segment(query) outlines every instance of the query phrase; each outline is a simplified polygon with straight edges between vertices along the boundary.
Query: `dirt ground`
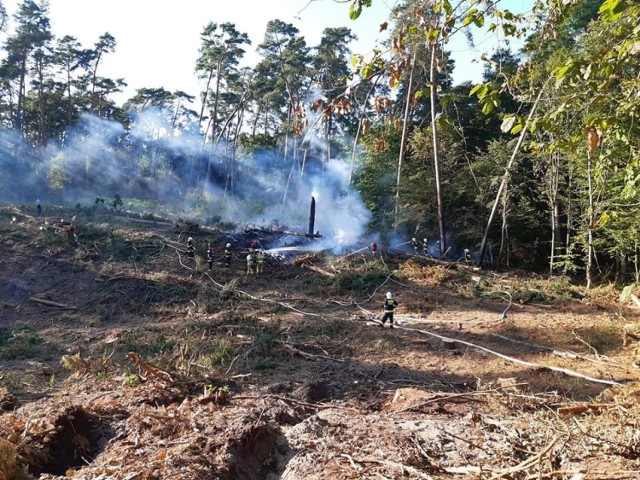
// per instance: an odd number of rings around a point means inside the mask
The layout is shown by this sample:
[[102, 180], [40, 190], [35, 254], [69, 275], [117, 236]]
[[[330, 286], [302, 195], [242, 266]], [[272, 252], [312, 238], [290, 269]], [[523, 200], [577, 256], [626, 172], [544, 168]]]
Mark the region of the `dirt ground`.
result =
[[[269, 257], [264, 275], [246, 275], [243, 261], [251, 240], [260, 240], [260, 233], [233, 234], [209, 228], [119, 216], [94, 210], [48, 212], [48, 221], [33, 218], [16, 206], [0, 206], [0, 480], [23, 479], [449, 479], [640, 479], [640, 371], [636, 365], [640, 310], [611, 285], [586, 291], [561, 278], [549, 279], [519, 272], [494, 272], [403, 254], [373, 258], [369, 252], [347, 256], [317, 254], [297, 263]], [[378, 324], [385, 292], [392, 291], [400, 304], [393, 330]], [[230, 241], [235, 255], [230, 268], [225, 267], [221, 249]], [[216, 256], [212, 271], [204, 259], [206, 242], [212, 242]], [[196, 259], [186, 255], [186, 236], [195, 237]], [[69, 232], [69, 221], [75, 215], [75, 232]]]

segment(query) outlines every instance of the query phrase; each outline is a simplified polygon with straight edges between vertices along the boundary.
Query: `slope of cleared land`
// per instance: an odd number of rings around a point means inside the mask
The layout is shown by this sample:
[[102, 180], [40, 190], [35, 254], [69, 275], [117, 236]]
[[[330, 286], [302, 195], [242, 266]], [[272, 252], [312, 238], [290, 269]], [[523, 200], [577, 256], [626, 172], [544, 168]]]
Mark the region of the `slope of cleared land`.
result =
[[[496, 273], [402, 254], [376, 259], [363, 253], [343, 257], [319, 254], [291, 263], [269, 259], [265, 274], [246, 276], [242, 258], [259, 233], [235, 234], [183, 224], [126, 218], [87, 210], [77, 215], [75, 240], [61, 220], [76, 213], [60, 209], [47, 224], [6, 205], [0, 212], [0, 479], [378, 479], [385, 478], [640, 479], [639, 372], [635, 365], [637, 309], [621, 301], [612, 287], [585, 292], [560, 279], [545, 280], [530, 274]], [[376, 323], [385, 291], [392, 290], [400, 304], [397, 329], [383, 329]], [[203, 257], [206, 241], [212, 241], [218, 258], [210, 273]], [[222, 264], [222, 246], [231, 241], [235, 256], [231, 269]], [[195, 260], [184, 255], [186, 235], [194, 236], [198, 254]]]

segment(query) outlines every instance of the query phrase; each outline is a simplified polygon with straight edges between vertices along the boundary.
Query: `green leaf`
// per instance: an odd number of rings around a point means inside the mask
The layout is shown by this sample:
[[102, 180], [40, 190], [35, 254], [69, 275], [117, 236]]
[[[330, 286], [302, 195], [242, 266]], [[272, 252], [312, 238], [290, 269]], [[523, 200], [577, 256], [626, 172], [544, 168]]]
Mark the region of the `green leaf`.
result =
[[626, 8], [626, 5], [620, 0], [605, 0], [603, 4], [599, 7], [599, 11], [604, 21], [613, 21], [620, 17]]
[[501, 124], [500, 128], [503, 133], [510, 131], [513, 127], [517, 119], [515, 115], [505, 115]]
[[355, 20], [358, 19], [362, 12], [362, 5], [360, 1], [358, 0], [354, 0], [349, 7], [349, 16], [351, 20]]
[[524, 125], [522, 123], [518, 123], [511, 129], [510, 133], [512, 134], [516, 134], [520, 132], [523, 128]]
[[471, 96], [477, 93], [483, 86], [483, 84], [479, 84], [475, 86], [474, 86], [469, 93], [469, 96]]

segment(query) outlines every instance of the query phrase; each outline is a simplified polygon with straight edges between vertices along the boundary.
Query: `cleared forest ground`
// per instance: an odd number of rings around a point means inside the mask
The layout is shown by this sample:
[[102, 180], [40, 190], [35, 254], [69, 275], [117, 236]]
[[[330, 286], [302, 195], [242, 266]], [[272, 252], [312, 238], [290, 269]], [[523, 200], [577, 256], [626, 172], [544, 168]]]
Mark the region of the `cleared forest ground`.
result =
[[[548, 280], [529, 274], [480, 271], [454, 264], [440, 265], [415, 256], [386, 256], [383, 261], [364, 254], [345, 257], [320, 254], [312, 258], [314, 270], [269, 260], [265, 274], [246, 276], [243, 261], [251, 236], [200, 228], [187, 234], [195, 237], [199, 259], [186, 258], [185, 233], [173, 224], [101, 214], [77, 215], [77, 243], [57, 219], [75, 215], [61, 208], [49, 226], [14, 207], [1, 207], [0, 218], [0, 478], [13, 479], [376, 479], [385, 478], [640, 479], [640, 410], [635, 337], [639, 310], [621, 301], [612, 286], [585, 292], [560, 279]], [[396, 315], [400, 328], [382, 330], [370, 313], [379, 317], [385, 291], [392, 290], [401, 305]], [[210, 273], [203, 258], [206, 241], [212, 241], [218, 258]], [[222, 246], [231, 240], [235, 256], [231, 269], [222, 264]]]

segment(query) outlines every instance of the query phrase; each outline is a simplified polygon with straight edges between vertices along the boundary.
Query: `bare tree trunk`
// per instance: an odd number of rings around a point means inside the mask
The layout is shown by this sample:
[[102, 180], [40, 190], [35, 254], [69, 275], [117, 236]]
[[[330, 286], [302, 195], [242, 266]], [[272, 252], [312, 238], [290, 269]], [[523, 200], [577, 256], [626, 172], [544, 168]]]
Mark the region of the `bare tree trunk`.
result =
[[437, 71], [436, 66], [437, 42], [432, 42], [431, 49], [430, 74], [430, 97], [431, 117], [433, 144], [434, 167], [436, 190], [437, 208], [438, 226], [440, 238], [440, 250], [439, 255], [442, 256], [446, 250], [446, 239], [443, 212], [443, 205], [441, 183], [440, 179], [439, 136], [437, 128], [437, 118], [436, 114], [437, 98]]
[[405, 154], [408, 125], [410, 121], [411, 101], [411, 95], [413, 80], [413, 76], [415, 68], [415, 61], [417, 53], [414, 53], [412, 60], [406, 97], [400, 147], [397, 166], [397, 172], [396, 189], [394, 209], [394, 230], [397, 230], [398, 224], [398, 218], [400, 203], [401, 174], [403, 159]]
[[594, 253], [593, 246], [593, 234], [594, 212], [594, 198], [592, 180], [591, 152], [587, 148], [587, 166], [588, 188], [588, 213], [587, 217], [588, 225], [587, 253], [586, 270], [586, 289], [591, 289], [592, 285], [593, 257]]
[[209, 72], [209, 76], [208, 76], [206, 85], [204, 91], [202, 95], [202, 101], [200, 113], [198, 122], [199, 126], [201, 126], [203, 118], [204, 118], [204, 112], [208, 95], [210, 85], [213, 75], [213, 70], [212, 68]]
[[350, 167], [349, 175], [348, 184], [351, 185], [353, 181], [353, 177], [357, 147], [362, 127], [362, 122], [359, 122], [355, 137], [353, 143], [351, 160]]
[[507, 184], [510, 172], [516, 157], [522, 145], [528, 129], [528, 126], [532, 118], [544, 90], [544, 86], [543, 86], [533, 104], [526, 121], [522, 129], [516, 145], [514, 149], [511, 157], [506, 167], [500, 186], [496, 195], [483, 237], [479, 253], [478, 262], [482, 266], [486, 249], [488, 235], [497, 209], [498, 203]]
[[508, 207], [508, 188], [507, 186], [501, 200], [502, 204], [502, 215], [501, 236], [501, 240], [499, 252], [497, 260], [498, 267], [499, 267], [504, 253], [505, 257], [505, 263], [508, 268], [509, 264], [508, 237], [508, 217], [507, 213]]
[[637, 240], [634, 244], [634, 263], [635, 277], [635, 281], [637, 284], [640, 280], [640, 272], [638, 262], [638, 244]]

